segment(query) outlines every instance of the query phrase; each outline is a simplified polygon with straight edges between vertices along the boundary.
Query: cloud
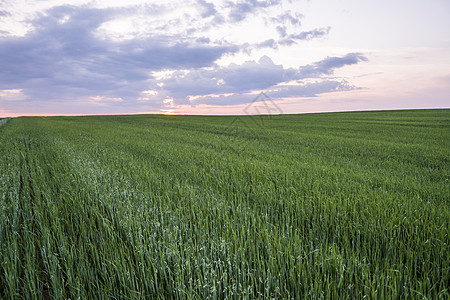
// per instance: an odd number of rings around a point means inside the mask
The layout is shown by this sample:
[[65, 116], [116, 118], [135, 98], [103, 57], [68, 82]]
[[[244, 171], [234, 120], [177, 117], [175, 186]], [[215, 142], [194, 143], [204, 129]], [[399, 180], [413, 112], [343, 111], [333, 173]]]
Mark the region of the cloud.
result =
[[289, 70], [285, 70], [281, 65], [275, 65], [269, 57], [263, 56], [258, 62], [252, 61], [248, 61], [240, 65], [232, 64], [226, 67], [216, 67], [213, 69], [201, 69], [189, 71], [188, 73], [182, 72], [176, 72], [169, 78], [163, 81], [164, 90], [179, 101], [184, 101], [184, 98], [190, 95], [215, 94], [242, 92], [258, 89], [263, 89], [284, 81]]
[[278, 33], [280, 36], [281, 37], [286, 37], [287, 33], [287, 29], [286, 26], [277, 26], [276, 29]]
[[[176, 104], [188, 104], [190, 99], [196, 99], [195, 103], [203, 103], [228, 99], [233, 103], [249, 100], [245, 95], [257, 90], [270, 90], [274, 93], [272, 97], [309, 97], [328, 92], [357, 89], [344, 81], [321, 80], [322, 75], [331, 75], [336, 68], [354, 64], [360, 61], [367, 60], [364, 56], [358, 53], [351, 53], [341, 57], [329, 57], [323, 60], [298, 68], [285, 68], [281, 65], [277, 65], [267, 56], [261, 57], [258, 62], [254, 61], [248, 61], [240, 65], [234, 64], [224, 67], [204, 68], [183, 72], [176, 72], [161, 81], [160, 95], [173, 97]], [[294, 85], [285, 85], [289, 82], [315, 78], [319, 80], [313, 83], [298, 83]], [[279, 84], [286, 84], [282, 87], [278, 87]], [[232, 94], [224, 96], [224, 94]]]
[[201, 16], [205, 18], [211, 16], [213, 16], [217, 14], [217, 11], [213, 3], [206, 2], [205, 0], [197, 0], [197, 2], [200, 6], [202, 10], [201, 15]]
[[298, 13], [293, 13], [289, 10], [275, 17], [271, 17], [270, 19], [272, 23], [279, 24], [285, 24], [283, 25], [290, 24], [296, 26], [300, 26], [301, 24], [301, 20], [304, 16], [302, 14]]
[[[332, 92], [346, 91], [359, 89], [359, 88], [351, 85], [345, 80], [341, 81], [326, 80], [309, 83], [305, 83], [296, 85], [289, 85], [267, 90], [266, 94], [270, 95], [270, 99], [275, 100], [283, 98], [289, 98], [316, 97], [320, 94]], [[191, 105], [198, 105], [202, 104], [215, 105], [233, 105], [249, 103], [254, 101], [259, 94], [251, 93], [235, 93], [231, 94], [209, 95], [199, 97], [192, 101], [191, 100]]]
[[331, 27], [326, 27], [328, 28], [324, 28], [314, 29], [315, 30], [301, 32], [297, 34], [290, 34], [289, 37], [290, 39], [299, 40], [311, 40], [311, 39], [323, 37], [327, 35], [331, 29]]
[[232, 22], [239, 22], [245, 19], [249, 15], [255, 12], [259, 9], [277, 5], [282, 1], [278, 0], [260, 0], [262, 1], [254, 0], [244, 0], [236, 3], [234, 2], [228, 2], [228, 8], [230, 8], [229, 17]]
[[11, 13], [5, 10], [0, 10], [0, 17], [7, 17], [11, 16]]
[[[125, 112], [137, 107], [155, 109], [170, 105], [210, 103], [233, 104], [253, 101], [255, 91], [263, 90], [270, 91], [273, 97], [311, 97], [322, 93], [357, 88], [340, 81], [325, 80], [323, 76], [332, 74], [335, 69], [367, 60], [361, 53], [350, 53], [341, 57], [332, 57], [297, 68], [287, 68], [276, 64], [266, 55], [257, 60], [249, 60], [241, 64], [217, 65], [218, 59], [241, 52], [248, 54], [254, 49], [285, 47], [301, 41], [326, 36], [331, 28], [318, 28], [308, 31], [299, 31], [301, 15], [287, 12], [271, 19], [280, 23], [275, 27], [279, 35], [251, 44], [238, 44], [210, 35], [210, 27], [218, 26], [219, 31], [226, 27], [240, 26], [237, 22], [277, 5], [280, 1], [247, 0], [236, 2], [226, 2], [221, 6], [202, 0], [194, 0], [194, 9], [169, 19], [160, 16], [172, 13], [173, 6], [155, 5], [151, 4], [125, 7], [95, 8], [89, 5], [81, 6], [61, 5], [39, 13], [28, 24], [31, 29], [24, 36], [0, 35], [0, 94], [1, 108], [10, 110], [18, 106], [24, 107], [30, 104], [47, 109], [51, 107], [67, 107], [78, 112], [87, 112], [82, 107], [102, 107], [106, 113], [109, 106], [112, 111]], [[117, 34], [111, 30], [120, 21], [129, 20], [133, 30], [136, 16], [145, 16], [142, 26], [146, 31], [128, 34], [120, 32], [120, 24]], [[301, 80], [312, 78], [318, 81], [305, 83]]]
[[345, 80], [338, 81], [334, 80], [323, 80], [310, 83], [305, 83], [294, 85], [290, 85], [282, 86], [278, 88], [274, 89], [269, 92], [272, 98], [278, 98], [301, 97], [315, 97], [320, 94], [332, 92], [347, 91], [361, 89], [357, 87], [350, 84]]
[[0, 90], [0, 100], [15, 101], [17, 100], [21, 100], [25, 97], [24, 96], [21, 89], [8, 89], [6, 90]]
[[331, 74], [337, 68], [343, 67], [343, 66], [356, 64], [362, 61], [367, 61], [368, 59], [361, 53], [349, 53], [342, 57], [328, 57], [323, 60], [305, 66], [301, 68], [300, 72], [300, 76], [304, 78], [309, 78], [318, 76], [323, 75], [327, 75]]
[[210, 38], [206, 37], [200, 37], [196, 39], [196, 43], [197, 42], [201, 44], [209, 44], [211, 42]]
[[[240, 23], [249, 17], [257, 14], [263, 9], [267, 9], [281, 4], [283, 0], [249, 0], [229, 1], [225, 0], [221, 5], [216, 3], [216, 4], [202, 0], [196, 0], [196, 4], [200, 9], [200, 17], [205, 18], [213, 17], [210, 21], [210, 23], [205, 25], [204, 28], [212, 27], [225, 24], [229, 25], [235, 23]], [[290, 10], [283, 15], [279, 16], [280, 20], [285, 17], [294, 24], [299, 24], [294, 18], [299, 16], [296, 13], [295, 17], [290, 15]], [[219, 6], [221, 7], [219, 9], [215, 8]]]
[[137, 97], [141, 91], [147, 89], [152, 80], [150, 72], [165, 69], [186, 69], [207, 67], [226, 53], [232, 53], [239, 50], [238, 46], [228, 45], [214, 46], [192, 42], [180, 42], [173, 36], [154, 36], [121, 41], [100, 38], [94, 33], [99, 26], [128, 10], [124, 9], [98, 9], [86, 7], [60, 6], [49, 10], [31, 22], [35, 29], [22, 37], [0, 37], [0, 57], [5, 58], [0, 61], [0, 89], [22, 89], [25, 94], [34, 99], [72, 99], [77, 97], [101, 95], [112, 98], [132, 99]]
[[243, 48], [245, 51], [250, 52], [254, 48], [258, 49], [263, 48], [270, 48], [277, 49], [281, 46], [290, 46], [297, 43], [297, 41], [301, 41], [310, 40], [317, 38], [321, 38], [327, 35], [331, 29], [330, 27], [324, 28], [319, 28], [309, 31], [305, 31], [295, 34], [287, 34], [287, 28], [284, 26], [277, 26], [276, 29], [278, 34], [281, 38], [278, 40], [273, 39], [269, 39], [265, 41], [250, 45], [251, 44], [244, 45]]
[[245, 45], [243, 48], [244, 52], [245, 51], [251, 52], [252, 49], [257, 48], [255, 49], [266, 48], [270, 48], [277, 49], [279, 45], [279, 42], [273, 39], [269, 39], [252, 45]]
[[[211, 45], [209, 37], [199, 37], [192, 41], [181, 41], [175, 36], [154, 36], [118, 41], [98, 37], [95, 32], [101, 25], [113, 19], [118, 15], [130, 13], [137, 8], [121, 8], [100, 9], [65, 5], [53, 8], [41, 14], [32, 22], [34, 29], [23, 37], [0, 37], [0, 56], [8, 58], [0, 62], [0, 89], [21, 89], [29, 98], [40, 99], [73, 99], [77, 97], [93, 97], [120, 98], [126, 101], [133, 101], [141, 97], [140, 93], [150, 87], [156, 88], [157, 80], [151, 77], [151, 72], [168, 69], [177, 70], [191, 70], [186, 75], [183, 71], [175, 72], [172, 78], [163, 81], [164, 87], [160, 95], [171, 95], [179, 102], [191, 95], [231, 92], [238, 93], [258, 89], [263, 89], [296, 78], [293, 74], [318, 74], [331, 71], [326, 67], [335, 68], [364, 58], [360, 55], [350, 54], [343, 58], [329, 58], [325, 61], [306, 66], [306, 70], [302, 72], [276, 65], [266, 55], [257, 62], [249, 61], [241, 65], [233, 64], [225, 68], [214, 67], [214, 62], [227, 53], [235, 53], [240, 50], [240, 46], [225, 43], [221, 45]], [[316, 30], [289, 37], [300, 39], [309, 39], [324, 32]], [[258, 48], [265, 47], [277, 48], [279, 44], [273, 38], [253, 46]], [[263, 7], [276, 3], [268, 1], [262, 2], [248, 1], [244, 3], [254, 8]], [[147, 7], [148, 12], [162, 8]]]

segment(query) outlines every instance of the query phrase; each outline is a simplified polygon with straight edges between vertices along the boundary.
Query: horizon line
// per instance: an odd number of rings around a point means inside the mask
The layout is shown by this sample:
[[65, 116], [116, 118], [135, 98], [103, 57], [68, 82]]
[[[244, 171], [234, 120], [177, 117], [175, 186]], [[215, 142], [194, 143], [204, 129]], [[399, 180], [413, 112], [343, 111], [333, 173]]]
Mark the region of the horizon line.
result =
[[0, 116], [0, 119], [12, 118], [27, 117], [76, 117], [99, 116], [128, 116], [147, 115], [170, 116], [231, 116], [229, 117], [238, 116], [268, 116], [291, 115], [303, 115], [310, 114], [333, 113], [360, 112], [373, 112], [396, 111], [423, 110], [443, 110], [450, 109], [450, 107], [436, 107], [432, 108], [404, 108], [382, 109], [353, 110], [346, 110], [318, 111], [306, 112], [288, 113], [266, 114], [248, 114], [244, 113], [240, 114], [194, 114], [172, 113], [168, 114], [159, 112], [145, 112], [129, 113], [107, 114], [50, 114], [43, 113], [41, 114], [21, 114], [14, 116]]

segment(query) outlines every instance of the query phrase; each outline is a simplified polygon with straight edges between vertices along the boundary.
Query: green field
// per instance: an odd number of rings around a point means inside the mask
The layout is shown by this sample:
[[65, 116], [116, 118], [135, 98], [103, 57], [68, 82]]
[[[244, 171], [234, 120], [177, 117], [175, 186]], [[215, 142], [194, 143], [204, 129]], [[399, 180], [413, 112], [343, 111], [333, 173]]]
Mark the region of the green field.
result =
[[414, 110], [241, 117], [139, 115], [135, 116], [51, 117], [15, 117], [0, 128], [0, 298], [90, 299], [95, 298], [178, 298], [182, 299], [229, 298], [360, 299], [377, 299], [411, 298], [448, 299], [450, 282], [449, 226], [450, 222], [450, 110]]

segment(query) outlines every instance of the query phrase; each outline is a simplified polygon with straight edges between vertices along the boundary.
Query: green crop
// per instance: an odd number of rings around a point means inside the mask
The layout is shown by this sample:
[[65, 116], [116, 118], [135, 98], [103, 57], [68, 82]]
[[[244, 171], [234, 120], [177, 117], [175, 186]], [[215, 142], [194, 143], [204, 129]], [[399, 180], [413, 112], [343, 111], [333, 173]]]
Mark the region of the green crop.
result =
[[296, 299], [395, 299], [448, 299], [450, 282], [449, 228], [450, 218], [450, 110], [416, 110], [243, 117], [136, 115], [132, 116], [48, 117], [16, 117], [0, 127], [0, 298], [88, 299], [97, 298], [133, 299], [147, 298], [188, 299], [210, 298], [217, 299], [273, 298]]

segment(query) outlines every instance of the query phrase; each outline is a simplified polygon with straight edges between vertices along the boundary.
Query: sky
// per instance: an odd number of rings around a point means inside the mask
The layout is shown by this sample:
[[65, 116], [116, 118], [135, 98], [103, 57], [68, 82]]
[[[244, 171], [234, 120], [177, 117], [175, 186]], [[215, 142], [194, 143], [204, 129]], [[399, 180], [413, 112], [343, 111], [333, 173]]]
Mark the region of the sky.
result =
[[[215, 1], [207, 0], [161, 1], [71, 0], [65, 1], [43, 0], [0, 0], [0, 117], [34, 115], [134, 114], [141, 113], [186, 114], [231, 114], [270, 113], [274, 111], [260, 106], [262, 98], [276, 108], [276, 113], [300, 113], [337, 111], [436, 108], [450, 108], [450, 0], [263, 0]], [[249, 111], [252, 105], [261, 109]]]

